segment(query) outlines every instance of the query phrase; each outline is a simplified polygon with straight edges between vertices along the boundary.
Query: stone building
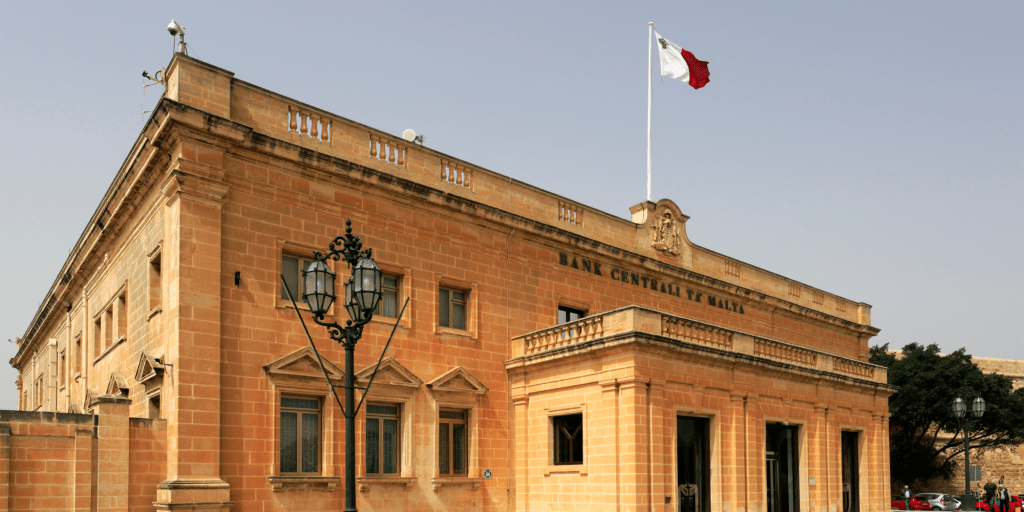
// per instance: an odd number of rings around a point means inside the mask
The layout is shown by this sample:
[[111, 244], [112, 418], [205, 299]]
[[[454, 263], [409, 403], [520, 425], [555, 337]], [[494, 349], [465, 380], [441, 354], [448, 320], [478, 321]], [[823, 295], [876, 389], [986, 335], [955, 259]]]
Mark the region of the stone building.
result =
[[[11, 363], [19, 370], [20, 409], [0, 416], [0, 442], [9, 447], [0, 466], [0, 500], [12, 509], [300, 511], [343, 507], [343, 421], [278, 276], [297, 284], [299, 268], [344, 230], [347, 217], [386, 274], [386, 299], [356, 349], [356, 381], [365, 383], [396, 322], [397, 310], [409, 299], [384, 363], [356, 423], [359, 510], [604, 511], [795, 512], [888, 510], [888, 396], [885, 369], [867, 363], [872, 328], [869, 307], [694, 245], [686, 235], [687, 218], [671, 200], [635, 204], [626, 220], [236, 79], [232, 73], [178, 53], [166, 69], [166, 90], [28, 328]], [[342, 352], [306, 314], [330, 378], [340, 381]], [[330, 315], [343, 322], [343, 307]]]

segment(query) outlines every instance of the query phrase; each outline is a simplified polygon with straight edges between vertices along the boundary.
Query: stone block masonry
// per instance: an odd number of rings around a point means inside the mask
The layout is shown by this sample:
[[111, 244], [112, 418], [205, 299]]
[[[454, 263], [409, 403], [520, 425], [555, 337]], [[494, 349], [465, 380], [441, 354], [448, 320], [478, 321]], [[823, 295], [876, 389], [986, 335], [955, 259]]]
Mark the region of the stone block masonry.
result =
[[154, 487], [164, 477], [166, 461], [166, 421], [128, 418], [128, 399], [111, 396], [97, 397], [98, 415], [15, 411], [0, 411], [0, 511], [140, 512], [153, 510]]

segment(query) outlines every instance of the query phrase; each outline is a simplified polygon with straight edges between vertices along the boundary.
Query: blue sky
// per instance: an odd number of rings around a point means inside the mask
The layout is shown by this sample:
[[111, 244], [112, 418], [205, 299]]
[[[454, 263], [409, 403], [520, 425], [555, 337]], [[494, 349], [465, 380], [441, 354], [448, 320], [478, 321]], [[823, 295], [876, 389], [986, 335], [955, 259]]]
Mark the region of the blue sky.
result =
[[[646, 196], [647, 21], [653, 21], [660, 34], [710, 62], [711, 84], [700, 90], [656, 75], [653, 83], [654, 199], [670, 198], [689, 216], [688, 235], [694, 243], [847, 298], [872, 304], [877, 344], [936, 343], [946, 352], [962, 347], [975, 356], [1024, 359], [1024, 337], [1018, 323], [1024, 314], [1024, 94], [1024, 4], [1017, 2], [956, 3], [952, 2], [403, 2], [240, 2], [100, 3], [6, 2], [0, 15], [0, 265], [3, 284], [0, 341], [22, 335], [143, 125], [140, 111], [155, 104], [161, 88], [142, 89], [141, 71], [154, 72], [169, 61], [173, 43], [165, 28], [172, 17], [185, 27], [193, 56], [237, 73], [236, 77], [397, 135], [408, 127], [426, 135], [425, 145], [621, 217]], [[15, 371], [0, 364], [0, 408], [16, 408]], [[1, 341], [0, 357], [6, 364], [16, 347]]]

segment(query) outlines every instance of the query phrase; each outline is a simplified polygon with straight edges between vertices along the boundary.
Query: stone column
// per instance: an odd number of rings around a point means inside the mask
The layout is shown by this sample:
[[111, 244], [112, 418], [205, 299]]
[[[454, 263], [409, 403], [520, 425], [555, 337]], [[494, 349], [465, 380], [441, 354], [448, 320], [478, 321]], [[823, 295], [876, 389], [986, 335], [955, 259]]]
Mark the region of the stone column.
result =
[[97, 484], [96, 489], [96, 512], [128, 512], [129, 448], [129, 408], [131, 400], [123, 397], [111, 395], [102, 395], [93, 401], [97, 416], [96, 421], [97, 452], [96, 461]]
[[218, 150], [186, 140], [174, 149], [179, 169], [172, 171], [162, 187], [165, 197], [165, 248], [168, 290], [168, 305], [164, 308], [168, 362], [174, 365], [168, 370], [161, 398], [167, 402], [167, 479], [158, 485], [156, 506], [157, 510], [229, 510], [231, 505], [229, 484], [220, 478], [220, 343], [222, 206], [227, 194], [228, 186], [217, 179], [224, 155]]
[[631, 376], [616, 379], [619, 386], [619, 407], [621, 420], [619, 424], [620, 476], [620, 496], [621, 510], [628, 512], [646, 511], [649, 507], [649, 467], [648, 454], [649, 448], [647, 407], [648, 403], [648, 379], [638, 376]]

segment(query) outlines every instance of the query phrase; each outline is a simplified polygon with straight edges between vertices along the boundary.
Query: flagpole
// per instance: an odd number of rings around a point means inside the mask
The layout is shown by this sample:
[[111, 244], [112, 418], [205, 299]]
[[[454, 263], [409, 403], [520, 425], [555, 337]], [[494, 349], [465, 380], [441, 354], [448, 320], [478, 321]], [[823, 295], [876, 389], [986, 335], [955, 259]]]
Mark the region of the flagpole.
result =
[[651, 184], [652, 176], [651, 153], [651, 100], [652, 96], [651, 92], [652, 86], [652, 55], [653, 45], [651, 41], [653, 32], [653, 22], [649, 22], [649, 28], [648, 43], [649, 47], [648, 58], [648, 94], [647, 139], [647, 201], [651, 201]]

